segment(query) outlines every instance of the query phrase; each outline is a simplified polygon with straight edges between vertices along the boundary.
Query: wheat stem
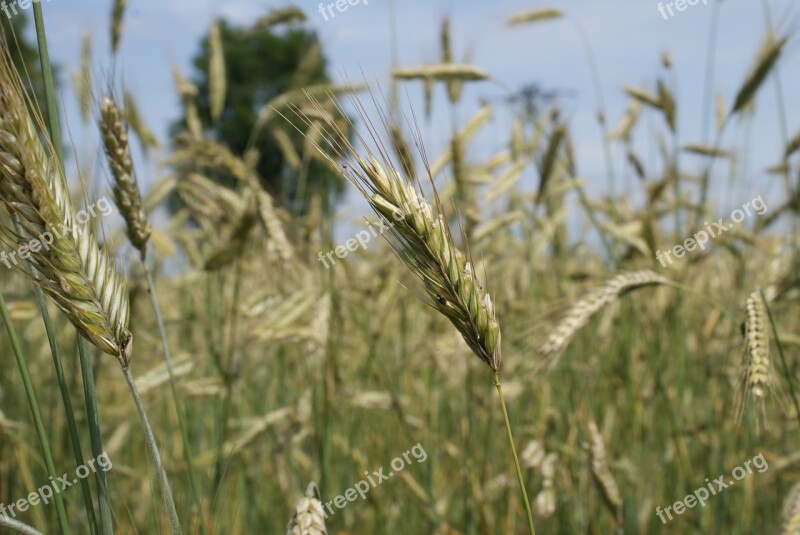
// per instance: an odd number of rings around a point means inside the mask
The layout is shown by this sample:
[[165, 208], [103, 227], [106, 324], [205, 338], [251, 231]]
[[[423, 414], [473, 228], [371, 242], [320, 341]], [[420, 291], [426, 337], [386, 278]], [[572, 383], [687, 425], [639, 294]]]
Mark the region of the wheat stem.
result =
[[[24, 356], [15, 330], [11, 322], [10, 316], [4, 298], [0, 294], [0, 316], [5, 324], [16, 362], [20, 371], [24, 389], [26, 394], [33, 418], [35, 427], [41, 447], [48, 475], [54, 479], [58, 476], [56, 472], [48, 437], [43, 422], [37, 398], [32, 383], [26, 360]], [[61, 534], [69, 534], [69, 530], [63, 498], [61, 494], [56, 494], [54, 498]]]
[[[195, 472], [192, 461], [192, 454], [184, 410], [180, 400], [174, 376], [173, 365], [162, 314], [158, 301], [151, 271], [146, 263], [146, 248], [142, 252], [141, 259], [144, 269], [148, 286], [148, 292], [158, 328], [164, 354], [164, 358], [167, 368], [171, 390], [174, 399], [185, 459], [187, 467], [193, 502], [196, 506], [200, 506], [198, 487]], [[200, 522], [200, 532], [205, 534], [205, 525]]]
[[44, 84], [46, 107], [50, 137], [58, 159], [59, 165], [63, 165], [63, 149], [61, 145], [60, 126], [59, 126], [57, 102], [56, 103], [53, 77], [51, 68], [42, 8], [41, 2], [35, 2], [33, 6], [34, 18], [41, 69]]
[[134, 380], [128, 366], [123, 366], [122, 371], [130, 389], [133, 400], [136, 406], [145, 435], [147, 446], [152, 460], [158, 475], [163, 500], [167, 510], [173, 535], [181, 535], [181, 529], [168, 477], [162, 463], [157, 443], [147, 417], [145, 409]]
[[[52, 147], [56, 156], [56, 165], [63, 174], [63, 152], [53, 78], [50, 62], [42, 7], [40, 3], [36, 2], [33, 7], [37, 41], [45, 92], [46, 109], [48, 120], [48, 128]], [[113, 534], [113, 529], [107, 495], [105, 493], [107, 488], [103, 483], [102, 488], [98, 484], [98, 494], [102, 533], [107, 534]], [[87, 417], [92, 421], [90, 407], [94, 408], [96, 431], [99, 439], [99, 420], [97, 420], [96, 396], [94, 394], [94, 386], [92, 381], [91, 390], [91, 397], [86, 396], [87, 402], [91, 400], [91, 405], [87, 403]], [[101, 472], [98, 479], [104, 483], [106, 479], [105, 472]], [[82, 337], [80, 331], [76, 328], [80, 350]], [[94, 452], [96, 457], [103, 453], [101, 444], [99, 450]], [[92, 510], [91, 518], [96, 521]], [[92, 441], [94, 446], [94, 433], [92, 433]], [[80, 358], [83, 366], [84, 359]]]
[[[91, 448], [95, 459], [104, 453], [97, 400], [92, 362], [87, 341], [81, 334], [77, 332], [77, 341], [87, 418], [89, 428]], [[107, 477], [105, 471], [98, 471], [97, 485], [101, 531], [105, 535], [114, 535], [112, 515], [108, 494]]]
[[[72, 449], [77, 467], [84, 462], [83, 454], [68, 387], [64, 373], [59, 349], [57, 343], [55, 330], [51, 320], [42, 289], [39, 285], [34, 283], [33, 288], [35, 300], [42, 316], [43, 321], [50, 348], [54, 366], [67, 421]], [[88, 482], [84, 477], [79, 479], [88, 521], [92, 535], [96, 535], [98, 528], [91, 492]], [[18, 232], [22, 232], [19, 223], [15, 221]], [[28, 265], [29, 272], [33, 273], [33, 267]]]
[[494, 373], [494, 382], [500, 401], [510, 447], [515, 465], [516, 473], [520, 489], [520, 493], [525, 507], [530, 534], [535, 535], [535, 531], [532, 513], [528, 497], [520, 464], [515, 445], [509, 418], [500, 380], [499, 374], [496, 370]]
[[19, 521], [9, 518], [4, 515], [0, 515], [0, 526], [4, 526], [24, 534], [29, 535], [43, 535], [41, 532], [30, 526]]

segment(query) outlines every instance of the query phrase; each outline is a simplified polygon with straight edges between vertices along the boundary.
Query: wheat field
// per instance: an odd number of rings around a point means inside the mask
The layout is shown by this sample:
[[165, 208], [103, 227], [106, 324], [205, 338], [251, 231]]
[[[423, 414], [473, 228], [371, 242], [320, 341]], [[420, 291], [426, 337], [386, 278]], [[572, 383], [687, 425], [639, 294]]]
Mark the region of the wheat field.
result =
[[[208, 27], [208, 83], [201, 87], [176, 67], [174, 99], [186, 119], [165, 139], [157, 139], [115, 69], [94, 69], [91, 54], [116, 55], [125, 42], [127, 0], [107, 4], [111, 51], [82, 44], [84, 60], [73, 81], [78, 101], [62, 100], [45, 71], [41, 87], [13, 62], [13, 35], [0, 39], [0, 356], [0, 533], [384, 534], [569, 534], [800, 533], [800, 333], [800, 127], [779, 96], [783, 144], [768, 149], [777, 158], [745, 185], [742, 161], [760, 141], [746, 135], [751, 118], [774, 111], [758, 106], [763, 94], [797, 92], [779, 73], [796, 66], [796, 33], [776, 23], [750, 57], [737, 59], [742, 79], [704, 109], [711, 134], [703, 141], [683, 135], [679, 119], [687, 103], [679, 99], [673, 59], [665, 50], [655, 76], [618, 82], [628, 106], [619, 113], [597, 108], [592, 149], [582, 146], [559, 99], [516, 107], [506, 123], [503, 101], [481, 101], [467, 118], [456, 113], [474, 85], [495, 83], [491, 64], [474, 64], [452, 50], [456, 12], [441, 21], [435, 60], [393, 65], [387, 80], [348, 72], [338, 82], [307, 83], [321, 52], [315, 44], [307, 49], [288, 90], [265, 100], [249, 136], [270, 135], [286, 165], [283, 179], [305, 193], [301, 210], [286, 204], [257, 171], [264, 155], [254, 148], [238, 152], [212, 134], [235, 93], [219, 22]], [[504, 15], [507, 31], [526, 32], [572, 20], [565, 2]], [[252, 28], [280, 32], [313, 17], [311, 8], [268, 9]], [[336, 205], [306, 183], [313, 172], [338, 177], [349, 201]], [[89, 149], [72, 147], [71, 127], [54, 108], [57, 102], [97, 135]], [[603, 173], [588, 176], [577, 163], [585, 150], [596, 150]], [[449, 116], [445, 139], [426, 139], [429, 118]], [[603, 73], [584, 40], [589, 72]], [[48, 3], [36, 3], [33, 17], [47, 17]]]

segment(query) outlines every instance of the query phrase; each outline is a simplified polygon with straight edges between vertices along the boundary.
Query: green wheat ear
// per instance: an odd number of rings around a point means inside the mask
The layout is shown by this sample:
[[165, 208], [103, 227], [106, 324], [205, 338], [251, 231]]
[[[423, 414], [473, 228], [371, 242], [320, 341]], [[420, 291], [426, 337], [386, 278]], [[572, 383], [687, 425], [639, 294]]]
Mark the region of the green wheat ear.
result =
[[[492, 299], [478, 279], [471, 260], [455, 246], [437, 194], [432, 206], [414, 185], [411, 177], [404, 178], [386, 157], [380, 159], [368, 150], [365, 158], [360, 155], [337, 124], [329, 122], [328, 126], [336, 135], [327, 140], [336, 155], [347, 163], [340, 165], [318, 145], [319, 154], [341, 169], [343, 176], [358, 188], [378, 215], [387, 222], [390, 231], [388, 235], [394, 249], [413, 275], [420, 280], [426, 292], [425, 301], [449, 320], [461, 334], [473, 352], [495, 372], [499, 372], [501, 361], [501, 332]], [[310, 126], [311, 120], [298, 109], [296, 116]], [[373, 132], [373, 138], [380, 146], [379, 155], [388, 153]], [[321, 106], [312, 97], [315, 106]]]
[[[65, 178], [51, 147], [42, 143], [36, 121], [28, 110], [28, 101], [17, 72], [10, 62], [6, 48], [0, 51], [0, 202], [14, 221], [0, 225], [0, 232], [4, 238], [17, 246], [39, 243], [36, 251], [31, 248], [27, 259], [34, 272], [23, 269], [64, 312], [77, 329], [92, 343], [104, 352], [115, 356], [127, 367], [130, 356], [132, 335], [127, 329], [129, 316], [128, 294], [124, 282], [113, 261], [99, 246], [93, 227], [89, 224], [79, 221], [67, 187]], [[40, 238], [52, 236], [52, 243], [45, 245]]]

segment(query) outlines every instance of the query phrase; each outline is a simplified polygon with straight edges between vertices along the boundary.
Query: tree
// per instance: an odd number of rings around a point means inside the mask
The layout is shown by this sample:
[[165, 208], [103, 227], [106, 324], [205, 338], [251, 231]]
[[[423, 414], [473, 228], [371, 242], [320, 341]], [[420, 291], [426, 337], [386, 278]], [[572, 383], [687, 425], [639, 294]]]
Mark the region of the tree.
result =
[[[6, 43], [14, 64], [20, 74], [26, 89], [35, 98], [40, 109], [44, 108], [44, 85], [37, 46], [26, 40], [25, 35], [28, 19], [26, 14], [18, 10], [16, 15], [10, 17], [0, 10], [0, 41]], [[53, 75], [57, 84], [58, 72], [57, 68], [53, 66]]]
[[[316, 159], [307, 161], [308, 168], [298, 170], [295, 162], [287, 161], [286, 149], [276, 139], [277, 129], [302, 154], [303, 136], [287, 121], [278, 115], [272, 117], [269, 125], [254, 131], [259, 111], [277, 97], [291, 93], [302, 94], [303, 87], [331, 83], [326, 71], [326, 63], [316, 36], [312, 31], [293, 26], [281, 31], [258, 24], [251, 28], [234, 27], [222, 19], [218, 23], [224, 53], [226, 88], [225, 104], [220, 117], [212, 121], [209, 97], [210, 34], [204, 37], [200, 51], [193, 61], [194, 68], [193, 81], [198, 88], [197, 107], [206, 135], [224, 144], [236, 154], [243, 155], [248, 148], [256, 148], [260, 156], [257, 170], [263, 181], [263, 185], [291, 211], [301, 213], [306, 211], [310, 194], [317, 191], [327, 207], [344, 191], [343, 181], [339, 175]], [[185, 115], [173, 127], [173, 131], [184, 130], [186, 121]]]

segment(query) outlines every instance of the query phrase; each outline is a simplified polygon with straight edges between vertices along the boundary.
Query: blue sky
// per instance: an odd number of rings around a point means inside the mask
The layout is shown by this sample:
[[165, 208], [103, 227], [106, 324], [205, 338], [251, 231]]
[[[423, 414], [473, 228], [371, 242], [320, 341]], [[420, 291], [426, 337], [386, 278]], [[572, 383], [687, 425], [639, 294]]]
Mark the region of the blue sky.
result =
[[[598, 64], [609, 123], [614, 125], [628, 104], [621, 90], [624, 83], [652, 87], [662, 71], [659, 56], [666, 49], [673, 57], [682, 143], [701, 141], [701, 115], [707, 44], [714, 0], [700, 1], [666, 21], [658, 12], [658, 2], [651, 0], [555, 0], [547, 3], [525, 0], [482, 1], [470, 0], [396, 0], [400, 65], [412, 66], [438, 59], [439, 24], [443, 16], [451, 17], [455, 57], [470, 54], [473, 63], [489, 72], [494, 79], [514, 89], [533, 80], [549, 87], [575, 91], [561, 102], [574, 133], [580, 174], [590, 181], [590, 190], [603, 194], [605, 186], [601, 139], [595, 119], [596, 105], [590, 73], [577, 33], [570, 22], [561, 21], [508, 29], [504, 21], [516, 12], [547, 5], [561, 9], [585, 28]], [[129, 0], [116, 76], [135, 93], [146, 121], [165, 140], [168, 123], [180, 114], [170, 69], [175, 62], [186, 74], [201, 37], [215, 18], [222, 16], [235, 23], [248, 24], [273, 8], [286, 6], [285, 2], [243, 0]], [[360, 78], [360, 71], [388, 86], [390, 63], [389, 0], [362, 1], [326, 21], [318, 11], [319, 2], [299, 0], [294, 3], [308, 13], [310, 26], [320, 33], [333, 75]], [[85, 32], [92, 34], [96, 75], [103, 86], [110, 75], [108, 36], [111, 0], [43, 0], [53, 59], [69, 74], [79, 65], [81, 36]], [[722, 1], [714, 86], [729, 104], [753, 60], [766, 28], [762, 0], [730, 0]], [[782, 146], [774, 88], [771, 82], [759, 93], [757, 115], [747, 128], [729, 129], [724, 145], [748, 143], [742, 170], [741, 195], [748, 200], [761, 191], [776, 201], [781, 197], [780, 179], [768, 178], [761, 170], [778, 161]], [[792, 40], [780, 65], [790, 136], [800, 129], [800, 76], [796, 40]], [[62, 95], [73, 141], [89, 162], [97, 155], [95, 132], [81, 127], [71, 83], [66, 83]], [[502, 150], [508, 137], [510, 114], [500, 110], [472, 149], [476, 158]], [[653, 114], [640, 125], [638, 152], [657, 171], [656, 135], [664, 132], [663, 123]], [[457, 114], [462, 123], [478, 108], [478, 99], [503, 95], [500, 85], [486, 82], [470, 85]], [[449, 116], [444, 115], [422, 125], [422, 134], [429, 154], [437, 154], [450, 130]], [[795, 28], [799, 9], [795, 0], [768, 0], [774, 22], [783, 30]], [[641, 189], [624, 165], [623, 153], [615, 150], [615, 168], [631, 189]], [[407, 88], [412, 105], [421, 110], [422, 87], [410, 83]], [[164, 171], [151, 164], [144, 171], [143, 181]], [[444, 93], [437, 93], [437, 104], [445, 110]], [[686, 156], [689, 165], [702, 163]]]

